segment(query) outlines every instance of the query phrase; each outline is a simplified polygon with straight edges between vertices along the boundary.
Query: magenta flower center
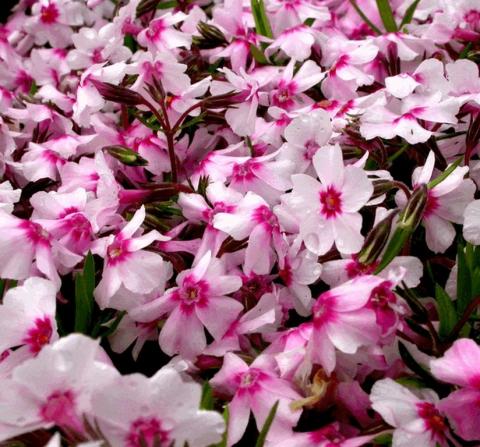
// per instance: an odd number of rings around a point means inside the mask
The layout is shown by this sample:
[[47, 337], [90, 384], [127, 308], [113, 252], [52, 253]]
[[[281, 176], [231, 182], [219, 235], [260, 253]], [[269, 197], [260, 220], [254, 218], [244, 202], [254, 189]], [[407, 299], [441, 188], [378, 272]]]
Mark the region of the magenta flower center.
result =
[[389, 307], [390, 304], [396, 302], [396, 298], [395, 294], [391, 291], [389, 286], [385, 283], [378, 286], [372, 290], [370, 297], [370, 303], [375, 307], [380, 308], [384, 308]]
[[34, 326], [28, 330], [27, 335], [24, 339], [24, 343], [28, 345], [32, 353], [37, 354], [44, 346], [50, 342], [53, 332], [51, 321], [48, 317], [38, 318], [34, 321]]
[[438, 411], [433, 404], [426, 402], [421, 403], [417, 404], [417, 411], [419, 416], [423, 419], [428, 430], [430, 430], [435, 435], [442, 437], [447, 428], [446, 424], [445, 419]]
[[253, 171], [254, 169], [259, 167], [259, 163], [248, 159], [245, 163], [239, 164], [234, 164], [232, 172], [232, 178], [235, 182], [250, 181], [255, 177]]
[[131, 423], [130, 429], [126, 437], [126, 445], [129, 447], [164, 447], [171, 444], [170, 443], [169, 431], [162, 428], [162, 423], [156, 418], [140, 418]]
[[35, 245], [43, 244], [48, 245], [51, 237], [49, 233], [38, 224], [30, 221], [23, 221], [20, 226], [22, 229], [26, 230], [26, 235], [29, 240]]
[[257, 222], [264, 225], [270, 233], [275, 230], [279, 231], [279, 226], [277, 218], [267, 206], [263, 205], [255, 210], [253, 214], [253, 219]]
[[329, 185], [326, 190], [320, 192], [321, 213], [327, 218], [334, 218], [342, 212], [342, 207], [341, 192], [337, 191], [333, 185]]
[[428, 217], [433, 214], [436, 209], [438, 209], [439, 205], [438, 198], [433, 195], [430, 189], [428, 192], [426, 206], [424, 212], [424, 217]]
[[47, 24], [52, 24], [56, 22], [59, 16], [59, 11], [55, 4], [51, 3], [47, 4], [49, 5], [43, 6], [41, 7], [40, 14], [40, 19], [42, 23]]
[[209, 287], [207, 282], [203, 280], [196, 280], [190, 276], [184, 279], [182, 286], [178, 288], [177, 295], [177, 299], [180, 299], [182, 302], [182, 307], [185, 310], [189, 310], [193, 304], [198, 305], [205, 305], [207, 301], [208, 297], [208, 293]]
[[260, 372], [253, 368], [246, 372], [241, 375], [240, 380], [240, 387], [243, 388], [250, 388], [254, 386], [255, 386], [260, 377]]
[[107, 250], [108, 263], [111, 265], [124, 261], [130, 253], [128, 249], [129, 247], [129, 239], [123, 239], [117, 236], [112, 244], [110, 244]]
[[53, 393], [47, 398], [47, 402], [41, 407], [40, 413], [43, 420], [47, 422], [52, 422], [58, 425], [71, 426], [75, 424], [75, 403], [73, 393], [69, 391], [58, 391]]
[[303, 156], [305, 160], [311, 161], [313, 157], [318, 150], [320, 146], [317, 144], [315, 140], [309, 140], [305, 143], [304, 148], [305, 150]]

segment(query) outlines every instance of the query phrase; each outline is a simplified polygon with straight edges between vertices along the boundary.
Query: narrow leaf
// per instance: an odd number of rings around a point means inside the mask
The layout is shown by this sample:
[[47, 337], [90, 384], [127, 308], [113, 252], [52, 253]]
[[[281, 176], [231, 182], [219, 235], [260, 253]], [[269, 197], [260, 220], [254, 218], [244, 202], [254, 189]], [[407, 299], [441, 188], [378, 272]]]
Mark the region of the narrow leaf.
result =
[[398, 346], [400, 355], [403, 361], [408, 368], [413, 372], [423, 379], [428, 386], [431, 386], [431, 384], [435, 384], [436, 382], [432, 375], [422, 366], [415, 360], [406, 347], [403, 343], [399, 341]]
[[255, 23], [255, 27], [258, 34], [271, 38], [273, 37], [273, 35], [269, 21], [267, 17], [263, 0], [251, 0], [251, 8]]
[[201, 401], [200, 408], [204, 410], [213, 410], [214, 406], [214, 403], [213, 392], [212, 388], [208, 382], [205, 382], [202, 389], [202, 396]]
[[394, 32], [398, 31], [398, 29], [394, 17], [393, 12], [390, 5], [389, 0], [376, 0], [378, 10], [383, 23], [385, 28], [387, 32]]
[[225, 423], [225, 431], [223, 434], [221, 442], [216, 445], [215, 447], [227, 447], [228, 432], [229, 414], [228, 405], [226, 405], [223, 412], [223, 416]]
[[83, 277], [85, 282], [86, 290], [88, 295], [93, 297], [93, 293], [95, 288], [95, 265], [93, 256], [90, 251], [85, 259], [83, 273]]
[[410, 230], [403, 228], [397, 228], [394, 233], [387, 246], [383, 255], [383, 258], [375, 271], [376, 275], [386, 268], [395, 257], [399, 254], [406, 242], [411, 233]]
[[470, 271], [467, 262], [463, 244], [460, 243], [458, 246], [457, 255], [457, 309], [458, 315], [462, 315], [469, 303], [472, 297], [472, 293], [471, 286], [472, 283]]
[[357, 13], [362, 19], [376, 34], [381, 35], [382, 33], [380, 29], [374, 25], [364, 13], [361, 9], [356, 2], [356, 0], [348, 0], [350, 1], [350, 3]]
[[404, 26], [410, 23], [411, 23], [412, 20], [417, 7], [421, 0], [414, 0], [412, 4], [408, 7], [402, 20], [400, 27], [400, 30]]
[[460, 157], [453, 163], [439, 176], [434, 179], [428, 183], [428, 189], [432, 189], [433, 188], [439, 184], [449, 176], [459, 165], [463, 159], [463, 157]]
[[87, 334], [90, 323], [91, 318], [92, 304], [88, 295], [86, 286], [83, 274], [78, 274], [75, 279], [75, 315], [74, 328], [75, 332], [79, 332]]
[[279, 401], [277, 401], [273, 406], [270, 411], [266, 420], [259, 434], [259, 436], [255, 445], [255, 447], [263, 447], [265, 443], [268, 433], [275, 417], [279, 403]]
[[447, 337], [455, 326], [457, 320], [457, 316], [455, 307], [449, 295], [445, 291], [442, 287], [437, 284], [435, 286], [435, 293], [437, 304], [437, 308], [440, 320], [439, 335], [443, 338]]

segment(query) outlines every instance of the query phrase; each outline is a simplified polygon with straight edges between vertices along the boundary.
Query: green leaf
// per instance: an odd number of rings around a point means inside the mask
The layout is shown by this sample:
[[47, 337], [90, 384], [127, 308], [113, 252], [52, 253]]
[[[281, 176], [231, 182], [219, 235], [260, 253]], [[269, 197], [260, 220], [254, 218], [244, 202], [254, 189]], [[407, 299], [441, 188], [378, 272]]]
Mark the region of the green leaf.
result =
[[372, 442], [375, 445], [384, 445], [388, 446], [392, 445], [393, 435], [389, 433], [384, 433], [386, 434], [381, 434], [374, 438]]
[[471, 288], [472, 282], [471, 276], [466, 257], [463, 243], [459, 243], [457, 253], [457, 311], [458, 315], [462, 315], [471, 300], [472, 296], [472, 292]]
[[273, 34], [271, 28], [268, 18], [266, 14], [265, 8], [263, 0], [251, 0], [251, 8], [255, 23], [256, 32], [261, 35], [265, 36], [269, 38], [273, 38]]
[[214, 406], [213, 390], [207, 380], [203, 385], [202, 390], [202, 396], [201, 401], [200, 408], [204, 410], [213, 410]]
[[459, 158], [446, 169], [442, 174], [431, 181], [430, 181], [427, 186], [429, 190], [433, 188], [439, 184], [449, 176], [459, 165], [463, 159], [463, 156]]
[[270, 411], [266, 420], [259, 434], [259, 436], [255, 445], [255, 447], [263, 447], [265, 443], [266, 439], [267, 436], [272, 424], [276, 414], [279, 403], [279, 401], [277, 401], [273, 406]]
[[6, 280], [2, 279], [0, 279], [0, 298], [4, 295]]
[[116, 317], [112, 323], [102, 332], [99, 333], [99, 336], [103, 338], [104, 337], [108, 337], [114, 333], [122, 320], [127, 313], [126, 311], [122, 311], [118, 312]]
[[401, 377], [394, 380], [396, 381], [396, 382], [408, 388], [418, 389], [422, 389], [425, 388], [425, 383], [420, 380], [420, 379], [413, 377]]
[[381, 18], [385, 28], [387, 32], [394, 32], [398, 31], [398, 29], [394, 17], [393, 12], [390, 5], [389, 0], [376, 0], [377, 7]]
[[350, 1], [350, 3], [357, 13], [362, 19], [376, 34], [381, 35], [382, 33], [380, 29], [373, 24], [358, 5], [355, 0], [348, 0]]
[[250, 44], [250, 49], [252, 56], [255, 60], [257, 62], [260, 64], [265, 65], [269, 64], [268, 60], [264, 54], [259, 48], [252, 44]]
[[93, 256], [90, 251], [84, 261], [84, 267], [82, 273], [77, 274], [75, 278], [75, 314], [74, 329], [75, 331], [87, 334], [91, 325], [91, 321], [94, 304], [93, 294], [95, 286], [95, 265]]
[[400, 25], [400, 30], [404, 26], [410, 23], [411, 23], [412, 20], [417, 7], [421, 0], [414, 0], [413, 2], [407, 9]]
[[168, 9], [173, 8], [177, 6], [177, 1], [175, 0], [171, 0], [173, 1], [168, 1], [158, 4], [157, 9]]
[[432, 375], [421, 365], [415, 360], [406, 347], [403, 343], [399, 341], [398, 346], [400, 355], [403, 361], [407, 367], [422, 379], [423, 379], [428, 386], [436, 385], [436, 382]]
[[375, 271], [376, 275], [379, 273], [386, 268], [395, 257], [399, 254], [406, 242], [411, 233], [410, 229], [407, 229], [399, 227], [395, 231], [386, 248], [381, 261]]
[[225, 431], [223, 434], [221, 442], [211, 447], [227, 447], [228, 431], [229, 414], [228, 405], [226, 405], [223, 412], [223, 416], [225, 423]]
[[440, 285], [435, 284], [435, 295], [437, 303], [437, 308], [439, 316], [440, 322], [439, 333], [440, 337], [445, 338], [449, 335], [453, 328], [454, 328], [457, 321], [457, 316], [455, 307], [450, 297]]

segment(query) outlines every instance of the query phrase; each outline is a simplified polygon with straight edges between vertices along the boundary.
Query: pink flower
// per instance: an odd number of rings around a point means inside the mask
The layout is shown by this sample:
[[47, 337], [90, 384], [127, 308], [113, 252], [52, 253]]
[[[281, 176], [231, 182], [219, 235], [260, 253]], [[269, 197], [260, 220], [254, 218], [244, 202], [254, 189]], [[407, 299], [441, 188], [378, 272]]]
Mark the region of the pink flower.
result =
[[324, 109], [316, 109], [310, 112], [305, 113], [293, 119], [289, 125], [285, 128], [284, 135], [287, 143], [281, 148], [279, 159], [287, 159], [295, 162], [295, 173], [303, 173], [311, 166], [311, 162], [316, 152], [323, 146], [327, 144], [332, 134], [332, 126], [329, 114]]
[[[226, 296], [241, 288], [241, 279], [237, 276], [225, 274], [224, 264], [219, 259], [211, 257], [211, 252], [207, 252], [196, 264], [192, 269], [183, 271], [178, 275], [176, 280], [177, 286], [166, 291], [164, 295], [139, 308], [132, 311], [131, 315], [135, 320], [148, 322], [167, 314], [167, 319], [160, 332], [159, 341], [161, 349], [170, 356], [179, 353], [184, 358], [191, 359], [201, 353], [206, 346], [205, 327], [215, 340], [221, 338], [238, 315], [243, 307], [239, 302]], [[177, 330], [181, 327], [182, 331]]]
[[[471, 179], [463, 179], [469, 168], [465, 166], [461, 167], [457, 167], [449, 176], [436, 186], [428, 190], [428, 195], [426, 208], [424, 212], [422, 220], [426, 230], [426, 242], [429, 248], [436, 253], [445, 251], [453, 242], [456, 233], [452, 223], [462, 224], [464, 212], [468, 204], [473, 200], [475, 191], [475, 185]], [[412, 179], [413, 186], [417, 187], [422, 184], [428, 184], [433, 174], [435, 159], [434, 153], [430, 152], [425, 164], [422, 168], [416, 168], [413, 174]], [[399, 194], [399, 202], [405, 203], [405, 196]]]
[[463, 235], [466, 241], [467, 241], [474, 245], [480, 245], [480, 200], [474, 200], [468, 204], [465, 208], [464, 213], [464, 218]]
[[151, 21], [148, 28], [141, 31], [138, 35], [138, 42], [155, 54], [155, 53], [180, 47], [190, 48], [191, 42], [191, 36], [175, 29], [173, 26], [185, 20], [186, 16], [180, 12], [175, 13], [167, 13], [160, 17]]
[[160, 255], [143, 249], [157, 240], [164, 241], [169, 239], [154, 230], [137, 237], [133, 237], [145, 219], [145, 210], [142, 206], [122, 230], [117, 234], [98, 240], [91, 251], [105, 258], [101, 281], [95, 289], [95, 297], [102, 308], [108, 307], [110, 299], [122, 286], [134, 293], [148, 293], [159, 287], [166, 279], [163, 274], [166, 270], [165, 263]]
[[446, 351], [443, 357], [431, 361], [430, 366], [433, 375], [442, 381], [453, 384], [462, 388], [453, 392], [439, 403], [439, 408], [445, 413], [452, 424], [457, 434], [466, 440], [473, 441], [480, 439], [480, 429], [478, 422], [480, 415], [480, 347], [471, 339], [460, 339], [455, 341], [452, 347]]
[[0, 337], [0, 353], [12, 348], [20, 347], [24, 351], [28, 351], [28, 356], [37, 355], [45, 345], [50, 344], [58, 338], [56, 327], [55, 313], [56, 309], [56, 286], [51, 281], [35, 277], [31, 277], [25, 281], [23, 285], [8, 290], [0, 307], [1, 332]]
[[447, 442], [448, 427], [445, 419], [438, 409], [438, 398], [432, 390], [423, 390], [416, 395], [411, 391], [391, 379], [387, 378], [377, 381], [373, 386], [370, 397], [373, 409], [378, 412], [387, 423], [394, 427], [392, 447], [400, 447], [416, 445], [425, 447], [446, 446]]
[[313, 334], [308, 346], [313, 363], [318, 362], [329, 375], [334, 370], [336, 362], [335, 348], [346, 354], [355, 354], [358, 348], [362, 346], [374, 345], [379, 340], [380, 332], [375, 311], [369, 305], [372, 294], [382, 284], [383, 279], [373, 276], [363, 276], [349, 281], [320, 295], [313, 307]]
[[199, 410], [202, 387], [176, 370], [174, 366], [168, 365], [160, 369], [151, 379], [139, 374], [117, 377], [96, 393], [92, 403], [92, 415], [110, 444], [116, 446], [141, 447], [141, 446], [168, 445], [182, 446], [187, 443], [192, 446], [205, 447], [219, 442], [226, 425], [218, 412]]
[[114, 368], [94, 360], [101, 353], [98, 342], [79, 334], [71, 334], [42, 349], [37, 357], [26, 361], [14, 369], [11, 379], [4, 379], [0, 393], [0, 440], [3, 441], [13, 436], [42, 428], [48, 429], [54, 426], [62, 427], [84, 433], [82, 417], [91, 410], [91, 396], [101, 389], [118, 374]]
[[305, 174], [292, 174], [293, 191], [282, 198], [286, 205], [299, 216], [303, 216], [300, 225], [300, 236], [309, 250], [318, 255], [324, 254], [331, 249], [334, 243], [337, 249], [342, 253], [348, 254], [359, 251], [364, 239], [360, 232], [362, 219], [358, 211], [367, 203], [373, 191], [373, 186], [363, 170], [354, 166], [344, 166], [341, 148], [337, 146], [326, 146], [317, 151], [312, 159], [315, 170], [321, 182]]
[[300, 415], [300, 411], [292, 411], [289, 406], [291, 402], [300, 398], [299, 394], [294, 390], [289, 382], [279, 378], [276, 372], [273, 359], [266, 356], [259, 356], [251, 365], [247, 365], [241, 358], [232, 353], [227, 353], [224, 357], [224, 362], [219, 372], [209, 381], [215, 389], [233, 396], [228, 406], [229, 410], [229, 421], [227, 430], [228, 436], [227, 445], [231, 446], [240, 440], [247, 426], [251, 411], [254, 415], [257, 427], [260, 431], [269, 413], [275, 402], [279, 401], [277, 412], [268, 436], [270, 440], [277, 442], [284, 436], [289, 434], [292, 427], [296, 425]]

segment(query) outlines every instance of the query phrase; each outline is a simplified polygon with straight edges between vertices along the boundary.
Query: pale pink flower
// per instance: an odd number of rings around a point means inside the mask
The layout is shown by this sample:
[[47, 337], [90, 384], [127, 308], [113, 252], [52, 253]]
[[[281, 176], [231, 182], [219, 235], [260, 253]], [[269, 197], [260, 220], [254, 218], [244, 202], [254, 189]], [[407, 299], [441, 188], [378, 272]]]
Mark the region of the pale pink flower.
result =
[[16, 204], [20, 199], [21, 193], [21, 189], [14, 189], [9, 181], [5, 181], [0, 184], [0, 209], [10, 214], [13, 210], [15, 202]]
[[[457, 167], [446, 179], [445, 179], [433, 188], [428, 189], [427, 202], [422, 221], [426, 230], [426, 242], [428, 247], [436, 253], [445, 251], [453, 243], [456, 233], [452, 223], [462, 224], [465, 210], [468, 204], [473, 200], [475, 191], [475, 185], [472, 180], [463, 178], [468, 171], [468, 166]], [[433, 174], [435, 159], [434, 153], [430, 152], [424, 166], [420, 168], [416, 168], [412, 176], [412, 183], [414, 188], [429, 182]], [[399, 192], [398, 197], [401, 204], [405, 203], [405, 196]]]
[[299, 223], [300, 229], [300, 236], [309, 250], [318, 255], [324, 254], [331, 249], [334, 243], [336, 247], [340, 252], [345, 254], [354, 253], [360, 250], [364, 239], [361, 233], [362, 218], [358, 211], [367, 203], [373, 192], [373, 185], [363, 170], [354, 166], [344, 166], [342, 152], [340, 145], [322, 147], [315, 154], [312, 159], [315, 170], [321, 182], [305, 174], [295, 174], [291, 177], [293, 185], [292, 192], [281, 197], [285, 204], [294, 212], [303, 217]]
[[143, 205], [119, 233], [98, 240], [91, 251], [105, 258], [101, 281], [95, 289], [95, 297], [102, 308], [108, 307], [109, 301], [122, 285], [133, 293], [149, 293], [162, 284], [165, 279], [162, 273], [166, 269], [164, 261], [160, 255], [143, 249], [157, 240], [165, 241], [170, 239], [162, 235], [155, 230], [149, 232], [145, 234], [134, 237], [145, 218], [145, 210]]
[[474, 245], [480, 245], [480, 200], [474, 200], [468, 204], [465, 208], [464, 213], [464, 218], [463, 235], [466, 241], [467, 241]]
[[186, 444], [193, 446], [205, 447], [219, 442], [226, 425], [218, 412], [200, 410], [201, 386], [192, 380], [185, 377], [172, 366], [167, 365], [150, 378], [137, 374], [117, 377], [96, 393], [92, 400], [92, 416], [111, 445], [134, 447], [162, 445], [182, 447]]
[[291, 27], [284, 30], [282, 32], [267, 49], [267, 54], [273, 54], [278, 49], [282, 50], [288, 57], [292, 58], [292, 60], [303, 61], [310, 57], [311, 53], [311, 48], [315, 42], [315, 32], [312, 28], [302, 24]]
[[446, 351], [443, 357], [430, 361], [430, 367], [433, 375], [440, 380], [462, 387], [453, 392], [439, 403], [439, 408], [447, 415], [457, 434], [466, 440], [473, 441], [480, 439], [480, 429], [478, 422], [480, 415], [480, 348], [472, 339], [460, 339], [455, 341], [452, 347]]
[[48, 429], [55, 426], [62, 427], [84, 433], [82, 417], [91, 410], [91, 396], [100, 390], [118, 374], [114, 368], [95, 360], [101, 353], [98, 342], [80, 334], [72, 334], [60, 339], [52, 345], [45, 346], [35, 358], [28, 360], [13, 370], [11, 379], [4, 379], [0, 392], [0, 440], [3, 441], [13, 436], [43, 428]]
[[162, 16], [151, 21], [148, 28], [141, 31], [138, 35], [138, 43], [147, 48], [153, 53], [161, 52], [180, 47], [190, 48], [191, 42], [191, 36], [175, 29], [173, 26], [181, 22], [186, 18], [185, 14], [178, 12], [173, 14], [169, 12]]
[[371, 300], [372, 293], [383, 283], [383, 279], [373, 276], [363, 276], [349, 281], [320, 295], [313, 307], [313, 328], [312, 337], [309, 343], [308, 349], [314, 363], [318, 362], [328, 374], [332, 373], [336, 364], [336, 356], [335, 349], [347, 354], [355, 354], [361, 346], [374, 345], [379, 339], [380, 334], [375, 311], [369, 304]]
[[45, 345], [49, 344], [58, 339], [55, 316], [57, 290], [55, 284], [48, 280], [36, 277], [31, 277], [25, 281], [23, 285], [9, 289], [4, 297], [0, 310], [1, 331], [0, 340], [0, 353], [12, 348], [23, 347], [19, 349], [28, 351], [29, 356], [37, 355]]
[[258, 356], [251, 365], [247, 365], [241, 358], [232, 353], [227, 353], [224, 357], [224, 361], [221, 369], [210, 381], [213, 387], [219, 391], [234, 396], [228, 405], [229, 410], [228, 433], [227, 445], [231, 446], [240, 440], [247, 426], [251, 411], [254, 415], [257, 427], [260, 431], [274, 403], [279, 400], [279, 405], [271, 428], [268, 435], [268, 439], [277, 442], [284, 436], [288, 436], [300, 417], [300, 412], [291, 410], [289, 406], [292, 401], [302, 398], [289, 382], [278, 377], [274, 360], [268, 356]]
[[311, 164], [312, 159], [316, 152], [323, 146], [327, 144], [332, 134], [332, 126], [329, 114], [324, 109], [316, 109], [310, 112], [304, 113], [292, 120], [285, 129], [284, 134], [287, 143], [282, 147], [279, 155], [279, 159], [289, 159], [295, 163], [295, 173], [302, 173], [306, 171]]
[[277, 218], [268, 205], [261, 197], [249, 191], [245, 196], [238, 204], [236, 208], [233, 212], [223, 212], [216, 214], [213, 220], [213, 227], [231, 236], [236, 240], [242, 240], [248, 237], [248, 245], [245, 254], [244, 272], [248, 274], [252, 271], [257, 274], [266, 274], [270, 273], [274, 260], [274, 255], [284, 256], [287, 249], [286, 243], [281, 234], [280, 227]]
[[[137, 321], [149, 322], [166, 314], [168, 317], [160, 332], [159, 341], [161, 349], [170, 356], [179, 353], [184, 358], [190, 359], [201, 353], [206, 346], [205, 327], [215, 340], [222, 337], [241, 311], [243, 307], [239, 302], [226, 296], [238, 290], [241, 286], [241, 280], [238, 276], [226, 274], [224, 265], [220, 260], [211, 256], [211, 252], [207, 252], [196, 264], [192, 269], [182, 271], [176, 278], [177, 287], [171, 288], [158, 298], [136, 309], [131, 311], [131, 316]], [[218, 318], [220, 313], [223, 318]], [[180, 326], [183, 330], [179, 331]]]
[[370, 397], [373, 409], [378, 412], [387, 423], [394, 427], [392, 447], [405, 447], [415, 445], [428, 447], [443, 446], [447, 445], [446, 437], [448, 433], [448, 427], [445, 419], [438, 409], [438, 398], [432, 390], [422, 390], [416, 395], [408, 389], [391, 379], [387, 378], [377, 381], [373, 386]]

